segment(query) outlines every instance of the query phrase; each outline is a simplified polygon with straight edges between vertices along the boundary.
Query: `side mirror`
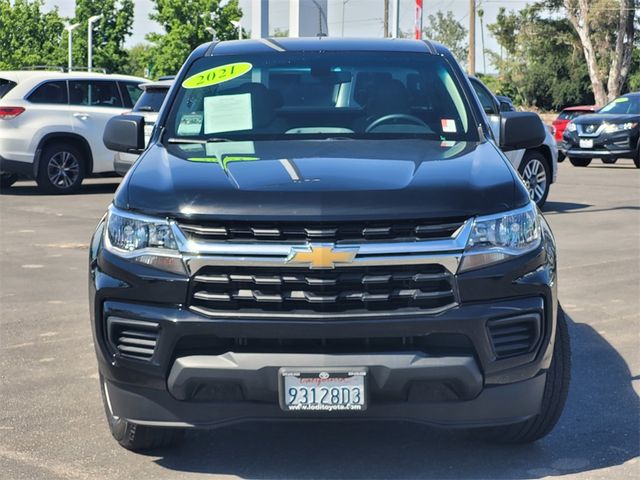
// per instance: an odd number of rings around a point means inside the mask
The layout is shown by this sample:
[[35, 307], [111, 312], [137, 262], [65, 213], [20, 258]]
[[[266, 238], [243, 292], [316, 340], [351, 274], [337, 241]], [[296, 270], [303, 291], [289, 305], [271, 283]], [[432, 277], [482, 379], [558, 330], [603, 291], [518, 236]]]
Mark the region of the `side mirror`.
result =
[[544, 142], [546, 135], [545, 125], [537, 114], [530, 112], [502, 112], [500, 120], [500, 148], [504, 151], [533, 148], [540, 146]]
[[500, 112], [509, 112], [514, 111], [514, 109], [511, 104], [505, 101], [500, 101], [499, 108]]
[[144, 128], [145, 122], [143, 117], [138, 115], [121, 115], [111, 118], [107, 124], [103, 136], [103, 143], [107, 149], [120, 152], [131, 153], [141, 153], [145, 148], [145, 143]]

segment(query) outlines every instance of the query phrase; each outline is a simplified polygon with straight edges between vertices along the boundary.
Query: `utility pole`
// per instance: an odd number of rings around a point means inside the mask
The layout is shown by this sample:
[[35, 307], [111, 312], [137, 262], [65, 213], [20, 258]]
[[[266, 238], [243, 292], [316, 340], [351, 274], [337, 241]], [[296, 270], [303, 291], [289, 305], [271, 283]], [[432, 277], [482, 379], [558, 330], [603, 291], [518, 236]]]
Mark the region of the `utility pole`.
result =
[[470, 0], [469, 5], [469, 42], [468, 65], [468, 73], [471, 75], [475, 75], [476, 71], [475, 64], [476, 53], [475, 44], [475, 34], [476, 12], [476, 0]]
[[480, 21], [481, 33], [481, 46], [482, 50], [483, 70], [483, 74], [487, 74], [486, 65], [486, 58], [484, 36], [484, 27], [483, 23], [484, 11], [481, 7], [477, 12]]
[[384, 0], [384, 36], [385, 38], [389, 37], [389, 0]]

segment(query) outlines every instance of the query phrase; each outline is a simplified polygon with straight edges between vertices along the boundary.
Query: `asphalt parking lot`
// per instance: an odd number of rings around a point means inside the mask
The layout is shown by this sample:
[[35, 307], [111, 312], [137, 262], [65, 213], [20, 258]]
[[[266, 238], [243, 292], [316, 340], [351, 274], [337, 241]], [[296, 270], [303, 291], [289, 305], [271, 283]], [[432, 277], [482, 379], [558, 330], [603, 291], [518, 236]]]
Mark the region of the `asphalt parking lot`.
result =
[[559, 182], [553, 186], [545, 212], [554, 230], [559, 248], [560, 298], [569, 317], [573, 354], [573, 380], [566, 410], [553, 434], [534, 445], [505, 447], [481, 443], [460, 432], [448, 432], [417, 425], [382, 423], [328, 423], [244, 424], [207, 432], [190, 432], [181, 447], [149, 455], [133, 454], [119, 447], [109, 434], [100, 399], [87, 305], [87, 249], [92, 230], [110, 201], [118, 179], [89, 180], [78, 195], [60, 197], [39, 195], [33, 182], [20, 182], [0, 196], [0, 471], [3, 479], [198, 478], [205, 477], [282, 478], [494, 478], [505, 479], [567, 476], [571, 478], [640, 478], [640, 172], [627, 160], [606, 166], [595, 160], [590, 168], [576, 168], [565, 162], [560, 165]]

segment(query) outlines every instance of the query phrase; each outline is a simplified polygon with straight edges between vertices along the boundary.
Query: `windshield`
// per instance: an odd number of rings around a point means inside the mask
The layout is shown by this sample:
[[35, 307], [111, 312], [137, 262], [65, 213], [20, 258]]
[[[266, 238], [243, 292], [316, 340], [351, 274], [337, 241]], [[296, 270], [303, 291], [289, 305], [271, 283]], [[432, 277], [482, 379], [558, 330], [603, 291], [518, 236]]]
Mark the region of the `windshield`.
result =
[[598, 113], [615, 114], [640, 114], [640, 95], [635, 95], [631, 96], [625, 96], [617, 98], [602, 108]]
[[478, 141], [478, 135], [465, 97], [447, 62], [439, 56], [415, 53], [381, 52], [276, 52], [267, 54], [204, 57], [196, 61], [185, 76], [166, 123], [167, 138], [171, 141], [236, 139], [253, 140], [267, 139], [272, 140], [337, 137], [342, 138], [421, 138], [445, 141]]
[[163, 102], [168, 92], [168, 88], [147, 88], [143, 92], [133, 108], [133, 112], [159, 112]]

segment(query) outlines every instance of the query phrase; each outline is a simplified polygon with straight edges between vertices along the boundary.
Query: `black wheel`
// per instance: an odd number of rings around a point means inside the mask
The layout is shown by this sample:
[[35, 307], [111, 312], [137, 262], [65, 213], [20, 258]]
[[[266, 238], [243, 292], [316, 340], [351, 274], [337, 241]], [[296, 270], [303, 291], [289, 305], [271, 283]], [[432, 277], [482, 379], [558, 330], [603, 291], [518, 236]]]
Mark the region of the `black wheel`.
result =
[[55, 143], [46, 147], [43, 152], [38, 169], [38, 174], [36, 180], [40, 189], [47, 193], [62, 194], [75, 192], [80, 186], [85, 175], [86, 162], [83, 154], [79, 149], [72, 145], [66, 145], [63, 143]]
[[531, 443], [547, 435], [554, 427], [559, 419], [564, 407], [568, 392], [570, 381], [571, 357], [569, 335], [565, 315], [560, 307], [557, 318], [557, 325], [553, 356], [547, 375], [540, 413], [534, 417], [524, 422], [516, 424], [489, 428], [479, 431], [480, 435], [486, 439], [502, 443]]
[[549, 193], [551, 174], [547, 160], [540, 152], [534, 151], [526, 152], [522, 160], [519, 168], [519, 172], [527, 188], [530, 197], [539, 207], [543, 207]]
[[558, 154], [558, 163], [562, 163], [565, 160], [566, 156], [565, 154], [559, 151]]
[[604, 164], [615, 164], [617, 161], [617, 159], [615, 158], [603, 158], [601, 159]]
[[637, 149], [635, 156], [633, 160], [636, 167], [636, 168], [640, 168], [640, 143]]
[[569, 157], [570, 162], [573, 166], [580, 167], [586, 167], [591, 163], [592, 159], [590, 158], [581, 158]]
[[18, 180], [18, 176], [14, 174], [8, 173], [0, 172], [0, 189], [5, 189], [10, 187]]
[[109, 400], [107, 399], [105, 380], [100, 376], [101, 393], [106, 415], [110, 430], [112, 435], [121, 446], [132, 451], [138, 451], [158, 449], [172, 445], [180, 441], [184, 434], [184, 430], [179, 428], [167, 428], [133, 424], [114, 415], [111, 409]]

